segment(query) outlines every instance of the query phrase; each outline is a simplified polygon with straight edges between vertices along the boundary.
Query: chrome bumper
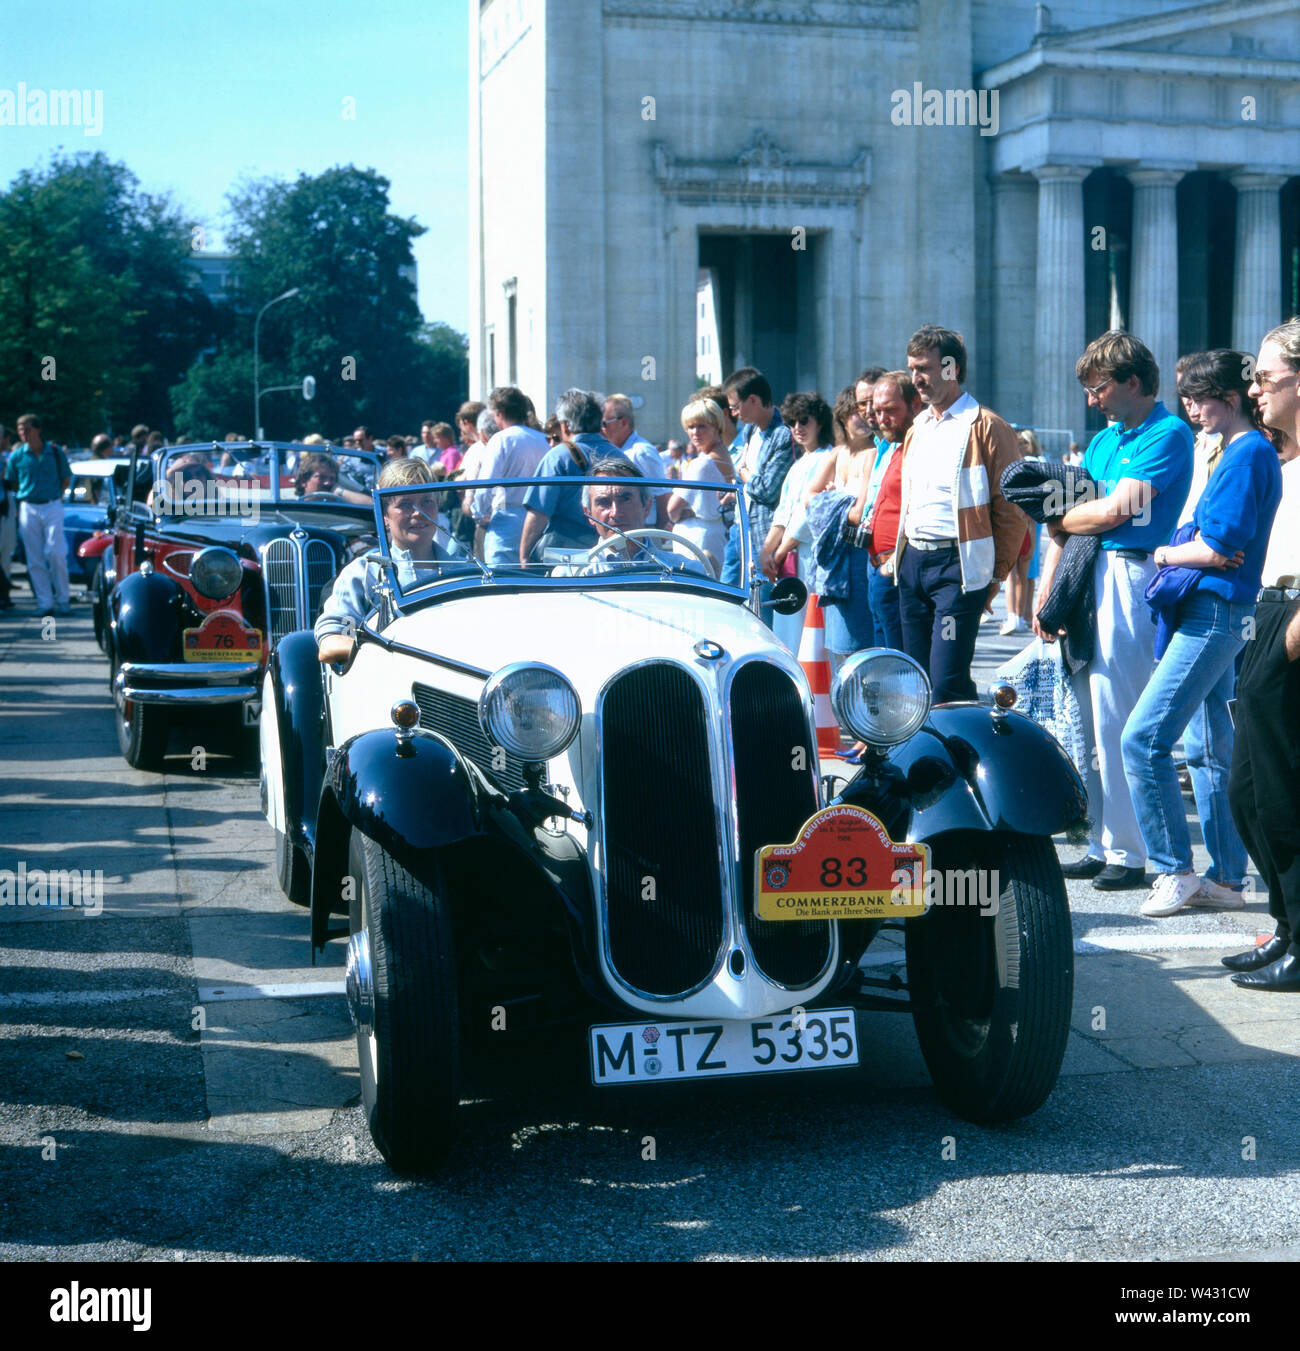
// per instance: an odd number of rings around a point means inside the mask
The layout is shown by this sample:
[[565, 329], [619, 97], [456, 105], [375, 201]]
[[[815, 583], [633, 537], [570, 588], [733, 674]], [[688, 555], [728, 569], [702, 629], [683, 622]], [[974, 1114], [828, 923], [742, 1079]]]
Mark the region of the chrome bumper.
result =
[[114, 678], [114, 692], [134, 703], [179, 705], [205, 704], [214, 705], [240, 703], [260, 697], [261, 663], [214, 663], [182, 662], [159, 664], [123, 663]]

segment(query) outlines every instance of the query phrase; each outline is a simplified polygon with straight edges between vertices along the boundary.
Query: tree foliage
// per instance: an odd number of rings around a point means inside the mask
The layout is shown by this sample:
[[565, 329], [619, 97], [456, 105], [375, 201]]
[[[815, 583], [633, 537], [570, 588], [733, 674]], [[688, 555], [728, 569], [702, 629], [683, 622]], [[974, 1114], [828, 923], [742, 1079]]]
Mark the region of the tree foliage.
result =
[[169, 389], [213, 332], [217, 319], [186, 261], [194, 228], [166, 198], [145, 194], [129, 169], [97, 153], [53, 157], [47, 165], [21, 172], [0, 195], [0, 408], [10, 421], [22, 411], [40, 412], [53, 439], [83, 444], [98, 430], [128, 428], [136, 420], [170, 429]]
[[261, 421], [269, 437], [289, 439], [314, 431], [337, 437], [363, 422], [376, 434], [414, 430], [425, 417], [448, 417], [466, 384], [465, 340], [445, 325], [422, 326], [412, 281], [412, 243], [425, 229], [415, 221], [389, 212], [389, 181], [374, 171], [344, 165], [288, 183], [268, 179], [247, 185], [231, 195], [229, 245], [236, 254], [241, 315], [214, 361], [195, 365], [172, 394], [177, 421], [199, 436], [216, 436], [236, 426], [252, 429], [251, 360], [255, 315], [267, 301], [297, 287], [298, 294], [267, 309], [259, 329], [260, 387], [297, 385], [306, 374], [317, 378], [317, 399], [307, 404], [294, 392], [271, 393], [262, 399]]

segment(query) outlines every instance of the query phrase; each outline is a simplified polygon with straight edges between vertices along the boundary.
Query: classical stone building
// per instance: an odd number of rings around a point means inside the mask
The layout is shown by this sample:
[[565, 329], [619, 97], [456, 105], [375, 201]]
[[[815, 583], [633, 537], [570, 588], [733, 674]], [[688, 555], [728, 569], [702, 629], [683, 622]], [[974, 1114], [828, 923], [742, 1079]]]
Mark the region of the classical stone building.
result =
[[1300, 307], [1300, 0], [1075, 0], [1051, 5], [987, 0], [471, 0], [471, 392], [512, 381], [543, 402], [572, 383], [641, 397], [640, 427], [659, 440], [673, 433], [704, 354], [724, 370], [751, 362], [768, 372], [778, 393], [817, 386], [830, 397], [866, 363], [901, 364], [907, 335], [924, 320], [960, 328], [969, 340], [971, 391], [1015, 422], [1055, 430], [1051, 444], [1090, 426], [1072, 364], [1088, 338], [1113, 325], [1132, 329], [1156, 351], [1168, 395], [1177, 354], [1216, 345], [1254, 350], [1263, 331]]

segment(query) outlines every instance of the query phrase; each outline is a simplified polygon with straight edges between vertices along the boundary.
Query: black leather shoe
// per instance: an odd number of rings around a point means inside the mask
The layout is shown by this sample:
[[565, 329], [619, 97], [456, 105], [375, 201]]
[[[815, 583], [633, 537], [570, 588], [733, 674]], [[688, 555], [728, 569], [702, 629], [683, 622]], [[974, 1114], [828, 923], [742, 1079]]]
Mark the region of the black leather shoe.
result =
[[1230, 977], [1233, 983], [1244, 988], [1281, 992], [1300, 992], [1300, 958], [1288, 952], [1266, 965], [1252, 972], [1234, 974]]
[[1290, 941], [1290, 935], [1280, 936], [1275, 934], [1263, 944], [1245, 952], [1222, 957], [1221, 963], [1233, 971], [1242, 972], [1254, 971], [1273, 962], [1285, 953]]
[[1095, 877], [1092, 884], [1095, 889], [1108, 891], [1132, 889], [1139, 889], [1145, 887], [1145, 869], [1141, 867], [1127, 867], [1107, 864]]
[[1105, 867], [1105, 860], [1085, 855], [1082, 859], [1070, 864], [1062, 865], [1061, 870], [1063, 876], [1068, 879], [1087, 879], [1096, 877]]

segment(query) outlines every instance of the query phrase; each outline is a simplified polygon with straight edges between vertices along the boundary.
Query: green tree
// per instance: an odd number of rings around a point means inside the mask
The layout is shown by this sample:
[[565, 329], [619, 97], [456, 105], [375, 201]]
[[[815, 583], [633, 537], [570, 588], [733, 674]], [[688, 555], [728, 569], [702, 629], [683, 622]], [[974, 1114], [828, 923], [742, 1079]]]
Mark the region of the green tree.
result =
[[260, 386], [296, 385], [307, 374], [317, 378], [317, 398], [310, 404], [291, 392], [266, 395], [260, 417], [268, 436], [284, 440], [315, 431], [338, 437], [362, 421], [377, 435], [414, 429], [424, 417], [438, 416], [464, 386], [464, 340], [442, 324], [423, 328], [411, 280], [412, 244], [425, 227], [389, 211], [389, 181], [374, 171], [344, 165], [288, 183], [264, 179], [232, 194], [229, 246], [236, 253], [241, 315], [215, 360], [195, 365], [172, 395], [178, 421], [205, 435], [231, 422], [232, 409], [245, 408], [233, 425], [251, 423], [251, 377], [237, 389], [221, 384], [243, 370], [236, 357], [251, 353], [255, 314], [268, 300], [296, 287], [299, 294], [266, 310], [259, 332]]
[[186, 262], [195, 229], [165, 198], [144, 194], [131, 171], [98, 153], [53, 157], [48, 165], [21, 172], [0, 196], [0, 407], [11, 420], [19, 411], [40, 411], [56, 439], [84, 443], [96, 431], [143, 421], [169, 431], [169, 389], [213, 332], [214, 313]]

